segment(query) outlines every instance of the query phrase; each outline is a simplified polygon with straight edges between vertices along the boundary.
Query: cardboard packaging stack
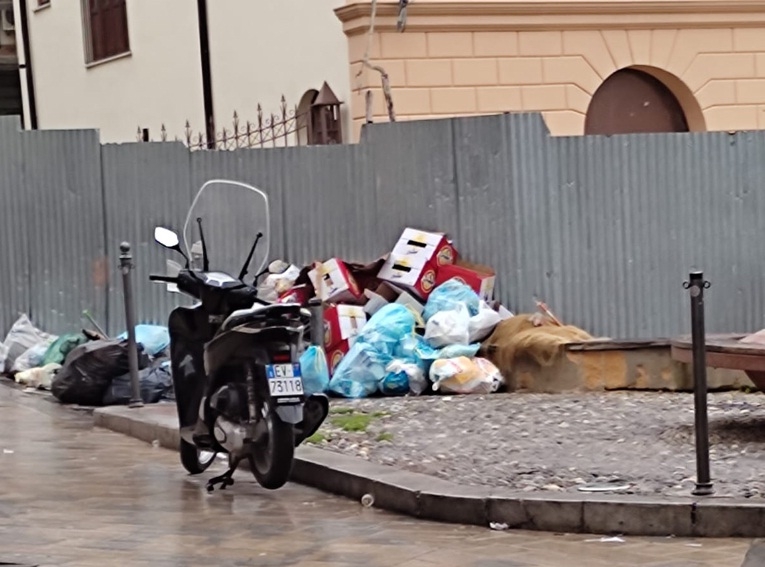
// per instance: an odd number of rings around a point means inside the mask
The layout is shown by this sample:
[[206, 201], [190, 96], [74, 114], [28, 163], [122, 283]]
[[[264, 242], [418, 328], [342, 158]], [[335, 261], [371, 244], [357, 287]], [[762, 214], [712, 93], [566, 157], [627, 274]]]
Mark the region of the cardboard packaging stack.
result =
[[324, 317], [325, 338], [323, 342], [331, 375], [351, 346], [367, 320], [388, 303], [404, 304], [420, 315], [428, 298], [436, 287], [451, 279], [456, 279], [472, 288], [483, 300], [492, 303], [496, 276], [494, 270], [486, 266], [470, 263], [461, 258], [452, 241], [443, 233], [406, 227], [388, 255], [366, 265], [350, 263], [334, 257], [305, 268], [290, 290], [280, 294], [280, 301], [306, 304], [311, 297], [318, 297], [325, 304]]

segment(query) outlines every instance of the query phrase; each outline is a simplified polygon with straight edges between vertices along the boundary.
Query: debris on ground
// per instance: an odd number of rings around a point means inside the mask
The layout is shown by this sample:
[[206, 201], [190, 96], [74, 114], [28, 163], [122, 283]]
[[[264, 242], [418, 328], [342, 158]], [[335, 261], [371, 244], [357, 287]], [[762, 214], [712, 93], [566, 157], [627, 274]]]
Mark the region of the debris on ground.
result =
[[[56, 336], [36, 328], [25, 313], [14, 324], [0, 347], [0, 368], [26, 392], [49, 391], [62, 403], [93, 406], [128, 404], [132, 397], [129, 374], [127, 332], [114, 339], [104, 338], [102, 333], [85, 329]], [[174, 399], [169, 359], [169, 333], [166, 326], [143, 324], [136, 326], [136, 336], [139, 353], [141, 395], [145, 403], [155, 403], [164, 399]], [[88, 321], [97, 325], [91, 315]]]

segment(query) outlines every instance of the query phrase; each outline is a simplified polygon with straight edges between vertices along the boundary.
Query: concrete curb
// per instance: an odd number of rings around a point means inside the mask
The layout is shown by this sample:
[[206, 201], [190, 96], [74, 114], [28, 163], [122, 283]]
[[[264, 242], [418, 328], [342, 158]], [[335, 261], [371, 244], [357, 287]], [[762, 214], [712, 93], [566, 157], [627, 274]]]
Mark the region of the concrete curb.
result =
[[[292, 476], [293, 481], [328, 492], [358, 500], [367, 493], [374, 496], [374, 507], [427, 520], [486, 526], [491, 522], [506, 523], [510, 528], [556, 532], [612, 534], [643, 536], [711, 537], [765, 537], [765, 503], [725, 498], [646, 497], [627, 495], [597, 495], [521, 493], [504, 489], [464, 486], [430, 476], [399, 470], [389, 466], [373, 464], [362, 459], [305, 446], [298, 449]], [[118, 406], [95, 409], [94, 424], [151, 443], [157, 441], [165, 448], [177, 450], [180, 440], [174, 413], [159, 414], [154, 407], [135, 409]]]

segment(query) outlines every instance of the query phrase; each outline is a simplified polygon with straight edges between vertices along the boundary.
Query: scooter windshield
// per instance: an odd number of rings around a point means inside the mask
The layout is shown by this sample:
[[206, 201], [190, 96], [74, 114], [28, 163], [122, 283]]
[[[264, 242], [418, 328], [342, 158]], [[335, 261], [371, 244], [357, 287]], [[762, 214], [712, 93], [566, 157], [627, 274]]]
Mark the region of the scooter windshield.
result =
[[262, 234], [249, 265], [246, 280], [250, 284], [254, 276], [261, 272], [268, 261], [270, 226], [269, 201], [267, 195], [255, 187], [239, 182], [223, 180], [211, 180], [203, 185], [193, 201], [183, 228], [184, 246], [195, 270], [204, 270], [200, 219], [209, 262], [209, 271], [222, 272], [237, 279], [260, 232]]

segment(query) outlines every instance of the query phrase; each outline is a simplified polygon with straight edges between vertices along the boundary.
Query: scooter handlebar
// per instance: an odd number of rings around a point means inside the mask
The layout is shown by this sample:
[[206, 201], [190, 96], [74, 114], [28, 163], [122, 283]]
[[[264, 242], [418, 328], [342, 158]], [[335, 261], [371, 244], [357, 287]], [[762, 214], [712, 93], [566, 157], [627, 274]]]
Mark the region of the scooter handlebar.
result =
[[174, 277], [159, 275], [150, 275], [149, 278], [150, 281], [159, 282], [163, 282], [167, 283], [176, 284], [179, 282], [178, 278]]

